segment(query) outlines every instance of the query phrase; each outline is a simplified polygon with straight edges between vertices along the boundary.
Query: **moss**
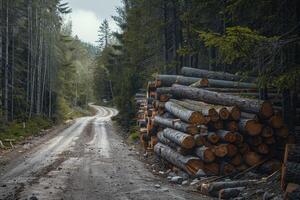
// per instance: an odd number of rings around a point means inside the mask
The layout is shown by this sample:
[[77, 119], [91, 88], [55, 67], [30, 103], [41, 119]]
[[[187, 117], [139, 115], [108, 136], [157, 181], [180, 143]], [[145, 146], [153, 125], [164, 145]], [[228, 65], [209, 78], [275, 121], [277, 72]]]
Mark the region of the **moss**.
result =
[[131, 140], [134, 141], [138, 140], [139, 138], [139, 133], [137, 132], [132, 132], [130, 135]]
[[50, 128], [53, 125], [51, 121], [45, 118], [39, 117], [35, 117], [28, 121], [23, 123], [24, 122], [12, 122], [7, 124], [3, 124], [0, 128], [0, 140], [4, 142], [6, 139], [13, 140], [16, 142], [22, 141], [24, 139], [30, 136], [37, 135], [41, 130]]

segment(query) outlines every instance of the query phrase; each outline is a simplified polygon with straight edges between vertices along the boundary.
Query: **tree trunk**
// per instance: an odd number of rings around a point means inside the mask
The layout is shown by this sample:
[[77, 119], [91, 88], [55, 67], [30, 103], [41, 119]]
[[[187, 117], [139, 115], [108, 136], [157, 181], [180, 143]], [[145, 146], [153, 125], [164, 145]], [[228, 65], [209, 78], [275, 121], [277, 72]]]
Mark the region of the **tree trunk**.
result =
[[209, 86], [207, 85], [207, 81], [206, 79], [202, 79], [193, 77], [189, 77], [174, 75], [158, 75], [156, 78], [156, 87], [169, 87], [176, 83], [179, 84], [188, 86], [195, 83], [195, 82], [199, 82], [201, 85], [202, 86]]
[[236, 138], [236, 133], [224, 130], [219, 130], [216, 132], [219, 137], [220, 137], [221, 141], [225, 142], [234, 143], [236, 141], [237, 137]]
[[212, 162], [215, 160], [215, 156], [212, 150], [208, 147], [202, 146], [203, 147], [199, 147], [194, 150], [196, 151], [194, 151], [197, 156], [203, 161], [207, 163]]
[[220, 138], [220, 136], [214, 132], [208, 132], [207, 138], [209, 142], [213, 144], [217, 144], [219, 142]]
[[246, 99], [235, 96], [214, 92], [208, 91], [204, 89], [194, 88], [175, 84], [175, 85], [172, 86], [172, 94], [178, 97], [185, 98], [193, 99], [194, 100], [198, 100], [214, 104], [229, 106], [238, 106], [242, 111], [254, 113], [259, 113], [262, 118], [268, 118], [272, 116], [273, 114], [273, 110], [272, 106], [269, 102], [250, 99]]
[[244, 133], [246, 133], [251, 136], [255, 136], [260, 134], [262, 130], [262, 125], [258, 122], [256, 120], [248, 119], [241, 119], [239, 122], [239, 130], [243, 132]]
[[184, 101], [180, 101], [173, 99], [170, 100], [170, 101], [176, 104], [186, 108], [190, 110], [196, 111], [200, 113], [204, 116], [209, 117], [209, 118], [211, 121], [215, 121], [219, 120], [219, 115], [217, 111], [211, 106], [207, 104], [200, 102], [194, 103], [190, 103], [192, 102], [188, 100]]
[[256, 78], [252, 77], [244, 77], [228, 73], [224, 72], [209, 71], [207, 70], [191, 68], [187, 67], [183, 67], [181, 71], [184, 76], [192, 76], [201, 78], [214, 79], [232, 81], [242, 81], [249, 82], [251, 83], [256, 82]]
[[160, 156], [164, 159], [168, 161], [177, 167], [183, 170], [189, 174], [194, 176], [199, 170], [203, 168], [203, 162], [198, 158], [191, 156], [183, 156], [179, 154], [173, 150], [169, 147], [160, 143], [159, 143], [155, 145], [154, 150], [156, 154]]
[[177, 117], [178, 117], [182, 120], [188, 123], [195, 124], [205, 124], [206, 119], [204, 117], [201, 113], [189, 110], [181, 106], [171, 102], [167, 102], [165, 105], [165, 109], [169, 112]]
[[243, 157], [245, 162], [250, 166], [253, 166], [259, 163], [260, 161], [261, 163], [261, 158], [262, 160], [261, 156], [254, 152], [247, 152]]
[[195, 145], [194, 137], [185, 133], [178, 131], [175, 130], [170, 128], [165, 128], [163, 132], [164, 136], [165, 137], [175, 143], [179, 145], [184, 148], [189, 149], [193, 148]]
[[170, 128], [175, 129], [182, 132], [191, 134], [193, 135], [199, 133], [199, 129], [194, 125], [188, 124], [187, 123], [172, 119], [164, 118], [159, 116], [155, 116], [154, 121], [155, 124], [162, 125], [162, 126]]
[[171, 141], [165, 137], [164, 138], [164, 134], [162, 130], [161, 132], [158, 132], [157, 135], [158, 141], [170, 147], [174, 150], [182, 155], [187, 155], [191, 153], [191, 150], [187, 149], [184, 148]]

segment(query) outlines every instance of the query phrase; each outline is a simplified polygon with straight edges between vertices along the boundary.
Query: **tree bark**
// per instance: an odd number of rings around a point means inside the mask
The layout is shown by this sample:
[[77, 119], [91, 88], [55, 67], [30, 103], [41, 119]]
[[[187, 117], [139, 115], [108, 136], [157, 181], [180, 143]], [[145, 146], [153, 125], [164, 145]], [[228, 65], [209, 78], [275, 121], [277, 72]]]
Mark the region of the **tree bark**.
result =
[[177, 117], [178, 117], [182, 120], [188, 123], [195, 124], [205, 124], [206, 120], [204, 116], [201, 113], [189, 110], [183, 107], [172, 102], [167, 102], [165, 105], [165, 109], [169, 112]]
[[178, 145], [179, 145], [184, 148], [189, 149], [193, 148], [195, 145], [194, 137], [185, 133], [178, 131], [175, 130], [170, 128], [165, 128], [163, 132], [164, 136], [165, 137]]
[[256, 78], [252, 77], [244, 77], [228, 73], [224, 72], [209, 71], [209, 70], [198, 69], [186, 67], [183, 67], [181, 71], [181, 73], [185, 76], [192, 76], [201, 78], [214, 79], [232, 81], [242, 81], [249, 82], [251, 83], [256, 82]]
[[194, 150], [196, 151], [194, 151], [197, 156], [203, 161], [207, 163], [213, 162], [215, 160], [215, 156], [212, 150], [208, 147], [202, 146], [203, 147], [199, 147]]
[[172, 94], [178, 97], [184, 98], [188, 98], [190, 99], [203, 101], [208, 103], [229, 106], [238, 106], [242, 111], [254, 113], [259, 113], [262, 118], [268, 118], [272, 116], [273, 114], [273, 109], [271, 103], [264, 101], [249, 99], [241, 98], [236, 96], [223, 94], [221, 93], [213, 92], [205, 90], [206, 89], [194, 88], [175, 84], [172, 87]]
[[204, 88], [204, 86], [208, 86], [207, 84], [207, 80], [205, 79], [197, 78], [193, 77], [189, 77], [174, 75], [158, 75], [156, 78], [156, 87], [169, 87], [176, 83], [179, 84], [188, 86], [196, 82], [199, 82]]
[[156, 154], [160, 156], [164, 159], [168, 161], [177, 167], [183, 170], [189, 174], [194, 176], [199, 170], [203, 168], [203, 162], [198, 158], [191, 156], [183, 156], [179, 154], [173, 150], [169, 147], [160, 143], [159, 143], [155, 145], [154, 150]]
[[170, 128], [175, 129], [182, 132], [191, 134], [193, 135], [199, 133], [199, 128], [198, 130], [197, 126], [190, 124], [188, 124], [184, 122], [172, 119], [160, 117], [161, 116], [155, 116], [154, 121], [155, 124], [162, 125], [163, 127], [167, 127]]

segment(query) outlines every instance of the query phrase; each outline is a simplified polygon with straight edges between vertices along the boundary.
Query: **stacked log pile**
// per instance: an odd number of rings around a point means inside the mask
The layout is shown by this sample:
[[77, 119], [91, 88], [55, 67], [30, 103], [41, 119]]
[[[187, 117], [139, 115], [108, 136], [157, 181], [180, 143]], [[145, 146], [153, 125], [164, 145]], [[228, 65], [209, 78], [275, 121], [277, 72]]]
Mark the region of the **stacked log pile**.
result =
[[[194, 176], [228, 175], [241, 171], [282, 154], [285, 144], [295, 142], [293, 136], [284, 124], [281, 114], [273, 108], [272, 102], [242, 97], [246, 94], [256, 93], [258, 89], [254, 78], [250, 77], [246, 78], [231, 74], [188, 68], [182, 68], [182, 75], [158, 75], [155, 81], [148, 83], [147, 99], [138, 111], [145, 112], [143, 120], [147, 123], [145, 132], [151, 137], [151, 144], [155, 153], [168, 162]], [[225, 189], [221, 195], [228, 196], [229, 192], [237, 193], [245, 187], [239, 183], [235, 190]]]

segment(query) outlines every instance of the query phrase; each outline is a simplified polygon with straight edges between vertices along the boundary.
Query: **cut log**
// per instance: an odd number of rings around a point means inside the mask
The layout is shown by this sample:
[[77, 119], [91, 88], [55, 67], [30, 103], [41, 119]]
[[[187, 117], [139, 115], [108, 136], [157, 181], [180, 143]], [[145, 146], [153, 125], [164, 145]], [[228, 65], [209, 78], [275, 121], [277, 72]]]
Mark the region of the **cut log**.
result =
[[203, 162], [198, 158], [191, 156], [183, 156], [178, 153], [167, 146], [162, 144], [163, 143], [159, 143], [155, 145], [154, 150], [156, 154], [160, 156], [164, 159], [168, 161], [177, 167], [180, 168], [189, 174], [195, 176], [200, 169], [203, 169]]
[[230, 199], [238, 197], [241, 193], [241, 192], [245, 190], [245, 187], [234, 187], [236, 188], [231, 188], [221, 189], [219, 192], [219, 199]]
[[222, 107], [215, 110], [219, 113], [220, 120], [221, 119], [222, 120], [226, 120], [230, 117], [230, 113], [228, 109], [226, 107]]
[[219, 158], [225, 157], [228, 153], [227, 145], [225, 144], [219, 144], [221, 145], [216, 145], [213, 150], [216, 157], [221, 157]]
[[276, 112], [270, 119], [269, 122], [271, 127], [279, 129], [280, 128], [284, 125], [284, 123], [282, 115], [280, 113]]
[[262, 130], [262, 135], [261, 133], [262, 137], [268, 138], [273, 136], [273, 129], [269, 126], [264, 126]]
[[216, 106], [208, 104], [203, 102], [190, 100], [188, 99], [186, 99], [183, 101], [186, 106], [190, 106], [191, 109], [195, 109], [197, 111], [201, 112], [203, 115], [208, 116], [210, 117], [210, 121], [214, 121], [212, 122], [219, 120], [219, 114], [216, 110], [221, 108], [220, 106]]
[[263, 142], [267, 144], [267, 145], [271, 145], [276, 143], [276, 141], [274, 137], [269, 137], [267, 138], [263, 138]]
[[246, 143], [241, 143], [239, 146], [239, 150], [241, 154], [245, 154], [250, 151], [250, 148], [248, 144]]
[[215, 160], [215, 156], [212, 150], [208, 147], [202, 146], [203, 147], [199, 147], [194, 150], [196, 151], [194, 151], [197, 156], [203, 161], [207, 163], [213, 162]]
[[175, 143], [179, 145], [184, 148], [189, 149], [193, 148], [195, 145], [194, 137], [185, 133], [169, 128], [165, 128], [163, 132], [164, 137], [165, 137]]
[[262, 130], [262, 124], [261, 124], [255, 120], [251, 119], [241, 119], [239, 122], [239, 130], [250, 135], [251, 136], [255, 136], [260, 134]]
[[237, 121], [241, 118], [241, 113], [240, 109], [236, 106], [231, 106], [233, 107], [227, 107], [228, 112], [229, 110], [230, 115], [230, 119]]
[[165, 105], [165, 109], [172, 114], [184, 121], [188, 123], [195, 124], [204, 124], [206, 121], [205, 117], [201, 114], [201, 113], [189, 110], [183, 107], [172, 102], [167, 102]]
[[229, 163], [225, 162], [221, 162], [220, 169], [221, 174], [224, 175], [232, 174], [235, 170], [235, 167]]
[[174, 150], [182, 155], [187, 155], [192, 152], [190, 151], [192, 150], [186, 149], [178, 145], [165, 137], [164, 138], [164, 133], [161, 131], [157, 133], [157, 135], [158, 141], [170, 147]]
[[215, 122], [210, 122], [208, 126], [212, 129], [218, 131], [216, 130], [220, 130], [224, 128], [224, 124], [222, 120], [219, 120]]
[[175, 129], [182, 132], [194, 135], [195, 134], [199, 133], [199, 130], [197, 126], [190, 124], [188, 124], [184, 122], [172, 119], [160, 117], [161, 116], [155, 116], [154, 121], [155, 124], [160, 125], [164, 127]]
[[252, 151], [245, 153], [243, 157], [245, 162], [250, 166], [253, 166], [259, 163], [260, 161], [261, 163], [261, 158], [262, 160], [261, 156], [254, 152], [250, 152]]
[[188, 67], [184, 67], [181, 69], [181, 73], [186, 76], [191, 76], [200, 78], [215, 79], [221, 80], [236, 81], [255, 82], [256, 82], [256, 78], [252, 77], [241, 76], [232, 74], [225, 72], [219, 72], [206, 70], [193, 68]]
[[231, 144], [226, 144], [228, 154], [227, 152], [227, 156], [229, 157], [233, 157], [238, 153], [238, 149], [235, 145]]
[[207, 138], [210, 143], [215, 144], [219, 142], [220, 138], [220, 136], [214, 132], [208, 132], [208, 134]]
[[220, 167], [218, 163], [214, 162], [212, 163], [205, 163], [204, 166], [204, 171], [209, 175], [219, 175], [219, 173]]
[[174, 84], [172, 87], [172, 94], [178, 97], [185, 98], [193, 99], [194, 100], [198, 100], [214, 104], [229, 106], [237, 106], [243, 111], [249, 112], [252, 113], [259, 113], [262, 118], [268, 118], [272, 116], [273, 114], [273, 110], [272, 106], [270, 102], [251, 99], [247, 99], [238, 97], [236, 96], [223, 94], [221, 93], [213, 92], [203, 89], [190, 87]]
[[195, 145], [199, 147], [204, 145], [205, 146], [209, 146], [209, 143], [206, 138], [207, 136], [207, 134], [203, 135], [204, 134], [196, 134], [195, 136], [194, 134]]
[[236, 138], [236, 133], [228, 131], [223, 130], [219, 130], [215, 133], [220, 137], [221, 141], [232, 143], [234, 143], [236, 141], [237, 137]]
[[201, 189], [202, 191], [202, 187], [206, 188], [208, 194], [214, 196], [218, 195], [219, 191], [223, 189], [239, 187], [245, 187], [249, 185], [257, 184], [259, 182], [256, 180], [243, 180], [239, 181], [231, 181], [213, 182], [205, 184], [202, 184]]
[[156, 78], [156, 87], [169, 87], [176, 83], [179, 84], [183, 85], [187, 85], [187, 86], [192, 84], [196, 82], [198, 82], [203, 86], [207, 86], [207, 79], [203, 79], [194, 77], [189, 77], [177, 75], [158, 75]]
[[244, 136], [238, 133], [236, 133], [236, 137], [237, 137], [235, 144], [239, 145], [240, 144], [244, 142]]
[[256, 149], [258, 153], [265, 155], [267, 155], [269, 152], [269, 148], [267, 144], [261, 143], [263, 144], [258, 145]]
[[254, 146], [258, 146], [263, 143], [262, 137], [258, 136], [251, 136], [253, 137], [248, 137], [247, 140], [250, 145]]
[[283, 138], [287, 138], [289, 135], [289, 129], [285, 126], [284, 126], [280, 128], [275, 130], [275, 134], [280, 137]]
[[232, 165], [237, 166], [241, 165], [242, 161], [242, 158], [241, 153], [240, 155], [239, 153], [235, 155], [230, 162]]
[[244, 82], [229, 81], [214, 79], [207, 79], [208, 83], [208, 87], [218, 87], [223, 88], [221, 87], [226, 88], [256, 88], [258, 87], [257, 84]]
[[224, 125], [225, 125], [225, 129], [232, 132], [237, 132], [239, 130], [239, 126], [238, 122], [234, 121], [228, 121], [230, 122], [225, 122]]

